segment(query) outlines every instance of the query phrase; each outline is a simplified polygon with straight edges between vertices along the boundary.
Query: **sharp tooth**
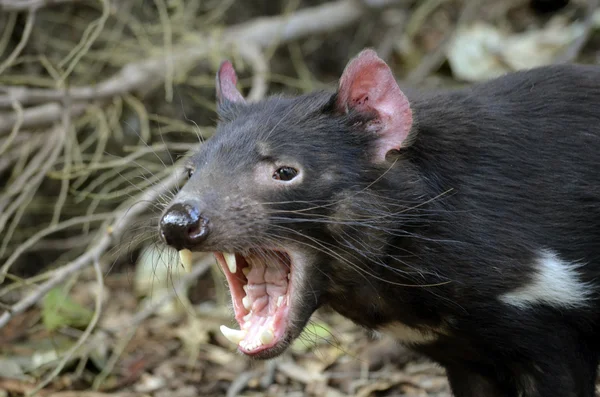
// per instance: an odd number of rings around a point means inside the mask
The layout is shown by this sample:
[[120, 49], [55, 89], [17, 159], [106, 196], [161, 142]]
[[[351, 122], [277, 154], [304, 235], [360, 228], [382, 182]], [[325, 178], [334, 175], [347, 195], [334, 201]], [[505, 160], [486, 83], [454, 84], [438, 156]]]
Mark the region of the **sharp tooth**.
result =
[[277, 307], [281, 307], [283, 303], [284, 297], [283, 295], [282, 295], [277, 298]]
[[266, 329], [262, 331], [260, 335], [260, 341], [263, 345], [271, 343], [274, 339], [274, 333], [270, 330]]
[[231, 253], [223, 253], [228, 268], [231, 273], [236, 273], [237, 268], [235, 254]]
[[244, 321], [248, 322], [250, 320], [252, 316], [252, 312], [249, 312], [248, 314], [243, 317]]
[[242, 268], [242, 271], [245, 276], [247, 276], [248, 275], [250, 271], [250, 267], [246, 267]]
[[291, 273], [288, 273], [287, 275], [287, 279], [290, 280], [291, 278]]
[[248, 285], [246, 284], [247, 285], [243, 285], [243, 289], [246, 294], [248, 293]]
[[220, 325], [220, 329], [224, 337], [236, 345], [240, 343], [247, 333], [247, 331], [243, 330], [237, 330], [229, 328], [224, 325]]
[[252, 306], [252, 302], [250, 298], [251, 297], [245, 296], [242, 300], [243, 306], [244, 306], [246, 310], [250, 310], [251, 306]]
[[182, 264], [185, 268], [189, 268], [192, 264], [192, 252], [188, 249], [184, 249], [179, 251], [179, 254], [180, 260]]

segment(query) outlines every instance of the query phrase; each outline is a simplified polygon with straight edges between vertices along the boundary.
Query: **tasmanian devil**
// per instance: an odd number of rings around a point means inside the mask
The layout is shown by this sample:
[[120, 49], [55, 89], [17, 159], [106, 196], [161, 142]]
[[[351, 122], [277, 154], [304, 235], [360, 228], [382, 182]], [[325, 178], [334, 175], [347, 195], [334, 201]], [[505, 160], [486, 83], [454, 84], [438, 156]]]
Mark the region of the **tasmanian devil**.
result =
[[582, 65], [557, 65], [516, 72], [465, 88], [404, 95], [387, 64], [368, 48], [347, 63], [335, 92], [317, 92], [294, 97], [275, 96], [250, 104], [236, 88], [237, 76], [230, 62], [223, 62], [216, 76], [219, 121], [216, 132], [189, 161], [187, 182], [163, 212], [159, 228], [162, 239], [176, 250], [213, 251], [227, 278], [239, 331], [222, 326], [222, 332], [243, 354], [264, 360], [281, 354], [300, 333], [315, 310], [325, 304], [367, 329], [386, 332], [444, 366], [453, 392], [457, 397], [593, 397], [600, 346], [600, 68]]

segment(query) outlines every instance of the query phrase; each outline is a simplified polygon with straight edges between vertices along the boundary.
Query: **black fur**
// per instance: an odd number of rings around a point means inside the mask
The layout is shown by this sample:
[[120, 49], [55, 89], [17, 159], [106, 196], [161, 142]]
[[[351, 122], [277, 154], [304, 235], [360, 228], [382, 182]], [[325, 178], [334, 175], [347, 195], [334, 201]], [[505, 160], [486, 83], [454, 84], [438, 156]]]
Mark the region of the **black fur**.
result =
[[[409, 97], [415, 119], [409, 147], [388, 155], [385, 165], [372, 162], [372, 152], [377, 138], [364, 131], [366, 119], [354, 114], [337, 114], [333, 105], [336, 94], [318, 93], [292, 98], [273, 97], [256, 104], [222, 104], [218, 131], [194, 159], [195, 174], [183, 191], [183, 197], [196, 197], [215, 228], [202, 250], [244, 250], [273, 241], [310, 252], [310, 266], [292, 271], [303, 273], [302, 291], [296, 291], [290, 338], [296, 337], [314, 310], [325, 303], [362, 326], [374, 329], [396, 321], [437, 336], [436, 342], [412, 346], [445, 366], [456, 397], [518, 397], [593, 397], [599, 350], [600, 312], [598, 297], [600, 266], [600, 68], [589, 66], [552, 66], [513, 74], [461, 90]], [[543, 250], [551, 250], [563, 261], [580, 263], [582, 281], [591, 283], [589, 306], [569, 308], [543, 304], [521, 309], [501, 302], [498, 296], [531, 282], [534, 263]], [[255, 182], [252, 169], [261, 161], [299, 164], [304, 174], [302, 183], [285, 189], [266, 189]]]

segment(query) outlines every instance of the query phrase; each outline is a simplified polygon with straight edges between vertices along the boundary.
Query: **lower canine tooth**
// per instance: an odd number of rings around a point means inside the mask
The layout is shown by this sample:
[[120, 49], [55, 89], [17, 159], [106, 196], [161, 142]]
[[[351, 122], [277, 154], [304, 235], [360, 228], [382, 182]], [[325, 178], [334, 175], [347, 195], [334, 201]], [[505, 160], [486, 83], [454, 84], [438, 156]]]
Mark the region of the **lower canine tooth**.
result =
[[186, 268], [190, 267], [192, 264], [192, 252], [188, 249], [184, 249], [179, 251], [179, 255], [182, 265]]
[[248, 275], [250, 271], [250, 267], [244, 267], [242, 270], [242, 271], [245, 277], [246, 276]]
[[245, 322], [249, 321], [252, 316], [252, 312], [250, 312], [242, 318], [245, 320], [243, 321], [247, 321]]
[[272, 331], [268, 330], [263, 330], [260, 335], [260, 341], [264, 346], [264, 344], [268, 344], [272, 342], [274, 338], [274, 335]]
[[247, 296], [245, 296], [242, 300], [243, 305], [246, 310], [250, 310], [252, 303], [251, 299]]
[[236, 273], [237, 269], [235, 254], [231, 253], [223, 253], [226, 263], [228, 268], [231, 273]]
[[220, 330], [225, 338], [236, 345], [240, 343], [247, 333], [247, 331], [243, 330], [237, 330], [229, 328], [225, 325], [221, 325]]
[[277, 307], [281, 307], [283, 303], [284, 297], [283, 295], [282, 295], [277, 298]]

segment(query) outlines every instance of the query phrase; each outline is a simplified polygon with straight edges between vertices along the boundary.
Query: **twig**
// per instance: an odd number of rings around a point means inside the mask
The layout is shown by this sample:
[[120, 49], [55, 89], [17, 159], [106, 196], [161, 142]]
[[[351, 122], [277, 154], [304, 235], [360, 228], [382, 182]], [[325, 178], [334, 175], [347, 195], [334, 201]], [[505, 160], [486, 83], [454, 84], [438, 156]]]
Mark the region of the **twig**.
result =
[[[64, 165], [63, 169], [65, 173], [69, 173], [72, 166], [72, 147], [75, 146], [75, 141], [74, 134], [71, 134], [74, 130], [72, 123], [70, 111], [63, 111], [63, 120], [62, 127], [64, 130], [64, 139], [63, 143], [64, 151]], [[66, 201], [70, 183], [70, 179], [64, 178], [61, 182], [61, 187], [60, 192], [55, 203], [53, 216], [51, 222], [51, 226], [56, 224], [59, 222], [62, 209]], [[71, 106], [70, 100], [67, 96], [63, 102], [63, 108], [68, 110]]]
[[[62, 239], [47, 239], [41, 240], [29, 248], [29, 252], [42, 251], [64, 251], [83, 246], [88, 244], [93, 237], [92, 235], [87, 235], [83, 234], [75, 236]], [[89, 217], [87, 217], [89, 221]]]
[[[56, 127], [56, 142], [53, 142], [52, 150], [47, 158], [45, 159], [40, 168], [34, 176], [24, 184], [19, 196], [4, 210], [5, 202], [0, 203], [0, 210], [2, 214], [0, 217], [0, 231], [4, 230], [7, 221], [13, 216], [12, 221], [7, 232], [5, 233], [0, 250], [0, 256], [3, 256], [6, 248], [27, 207], [34, 197], [47, 173], [55, 163], [59, 155], [61, 150], [65, 147], [64, 143], [68, 141], [67, 137], [69, 133], [71, 122], [70, 112], [66, 110], [62, 112], [62, 124]], [[66, 199], [66, 191], [61, 188], [61, 195], [57, 201], [55, 206], [55, 210], [52, 223], [54, 224], [58, 221], [57, 216], [63, 203], [62, 196]], [[7, 194], [4, 198], [8, 199], [11, 195]], [[0, 273], [0, 281], [4, 278]]]
[[[60, 120], [63, 109], [62, 104], [53, 102], [33, 107], [24, 109], [22, 113], [22, 128], [27, 128], [50, 124]], [[17, 122], [19, 122], [20, 118], [11, 112], [12, 113], [0, 113], [0, 133], [10, 131]], [[77, 103], [72, 105], [69, 109], [64, 111], [70, 111], [72, 117], [76, 117], [83, 113], [86, 108], [86, 104], [82, 103]], [[65, 96], [61, 93], [61, 98]]]
[[173, 58], [171, 54], [173, 49], [173, 30], [167, 6], [163, 0], [153, 0], [158, 11], [161, 23], [163, 27], [163, 33], [164, 47], [166, 52], [165, 71], [165, 80], [164, 84], [165, 94], [165, 99], [167, 103], [171, 103], [173, 98], [173, 92], [174, 70]]
[[594, 13], [600, 4], [600, 0], [587, 0], [586, 17], [583, 23], [583, 31], [580, 37], [579, 37], [570, 45], [567, 48], [564, 52], [556, 57], [555, 63], [566, 63], [573, 62], [578, 56], [585, 45], [589, 40], [594, 23]]
[[99, 236], [97, 242], [90, 249], [73, 261], [56, 270], [55, 274], [48, 280], [39, 286], [30, 294], [15, 304], [8, 310], [0, 315], [0, 328], [4, 327], [12, 317], [21, 313], [38, 302], [45, 294], [57, 285], [61, 284], [67, 278], [84, 267], [90, 264], [93, 259], [106, 251], [131, 223], [135, 217], [151, 206], [160, 196], [165, 194], [179, 182], [182, 176], [180, 173], [173, 173], [169, 177], [165, 178], [159, 186], [149, 189], [138, 197], [136, 206], [127, 207], [115, 212], [114, 221], [115, 222], [112, 226], [106, 225], [104, 233]]
[[44, 134], [40, 134], [33, 136], [29, 134], [21, 132], [16, 138], [15, 141], [19, 141], [21, 136], [26, 137], [30, 140], [24, 143], [20, 143], [18, 147], [14, 147], [12, 150], [5, 154], [0, 157], [0, 173], [9, 168], [14, 163], [19, 161], [24, 155], [23, 151], [31, 152], [36, 150], [45, 143], [47, 138]]
[[71, 218], [63, 222], [52, 225], [36, 233], [14, 250], [12, 254], [0, 269], [0, 284], [3, 282], [10, 267], [18, 258], [21, 254], [33, 246], [40, 240], [46, 236], [79, 224], [87, 222], [94, 222], [103, 221], [111, 217], [113, 213], [101, 213], [99, 214], [95, 214]]
[[[258, 48], [265, 48], [277, 43], [281, 44], [310, 35], [324, 33], [342, 28], [358, 20], [366, 11], [356, 0], [340, 0], [319, 6], [301, 10], [289, 16], [267, 17], [231, 27], [225, 30], [221, 37], [209, 37], [199, 34], [189, 40], [199, 44], [195, 47], [174, 48], [171, 56], [150, 59], [125, 65], [119, 72], [95, 86], [73, 87], [68, 89], [68, 94], [80, 112], [85, 105], [77, 102], [120, 95], [138, 90], [149, 90], [153, 85], [162, 83], [166, 76], [166, 65], [170, 62], [183, 68], [187, 65], [195, 64], [213, 50], [252, 44]], [[4, 97], [0, 97], [0, 105], [10, 103], [17, 100], [24, 105], [39, 102], [44, 98], [59, 100], [67, 93], [59, 91], [38, 89], [31, 91], [21, 87], [16, 89], [4, 87], [2, 91], [9, 92]], [[60, 118], [61, 105], [50, 103], [36, 108], [24, 110], [23, 128], [56, 121]], [[14, 116], [0, 116], [0, 133], [10, 130], [15, 123]], [[378, 0], [371, 8], [378, 9], [399, 3], [399, 0]]]
[[82, 41], [75, 46], [67, 56], [59, 65], [62, 67], [64, 63], [70, 61], [66, 70], [60, 77], [59, 84], [64, 86], [64, 82], [79, 62], [79, 61], [89, 50], [101, 33], [110, 15], [110, 6], [108, 0], [98, 0], [102, 5], [102, 15], [95, 21], [89, 24], [82, 36]]
[[0, 36], [0, 54], [4, 53], [7, 47], [15, 27], [17, 21], [18, 13], [10, 13], [7, 18], [8, 20], [5, 25], [1, 35]]
[[[11, 202], [12, 197], [16, 195], [24, 189], [34, 178], [35, 171], [40, 169], [54, 147], [53, 145], [45, 144], [29, 162], [25, 170], [21, 172], [18, 178], [14, 180], [6, 190], [0, 197], [0, 231], [3, 227], [3, 224], [7, 221], [3, 219], [5, 207]], [[47, 142], [51, 142], [60, 132], [58, 127], [45, 134], [48, 140]]]
[[440, 67], [446, 58], [446, 50], [454, 38], [458, 29], [472, 20], [476, 15], [476, 11], [478, 10], [481, 0], [466, 0], [463, 9], [457, 22], [453, 33], [446, 36], [434, 51], [423, 58], [420, 64], [407, 76], [406, 80], [408, 83], [413, 85], [419, 83], [434, 71]]
[[7, 199], [11, 197], [11, 191], [7, 192], [7, 195], [3, 197], [3, 201], [0, 205], [0, 231], [3, 230], [8, 220], [12, 215], [22, 204], [31, 199], [39, 187], [47, 173], [55, 162], [63, 146], [67, 132], [63, 129], [62, 125], [55, 128], [55, 133], [51, 135], [57, 140], [52, 145], [48, 145], [51, 150], [47, 158], [43, 158], [41, 165], [34, 176], [24, 184], [19, 196], [13, 200], [6, 210], [3, 209], [7, 203]]
[[81, 0], [0, 0], [0, 11], [19, 11], [36, 10], [43, 7], [47, 7], [57, 5], [64, 3], [75, 3]]
[[14, 124], [11, 132], [7, 138], [2, 141], [4, 141], [0, 148], [0, 156], [4, 153], [12, 143], [17, 135], [21, 127], [23, 120], [23, 106], [17, 101], [13, 101], [13, 109], [15, 112], [16, 121]]
[[267, 94], [268, 88], [268, 83], [266, 78], [269, 72], [269, 65], [265, 59], [264, 55], [258, 47], [250, 43], [239, 46], [240, 55], [245, 59], [252, 64], [254, 75], [252, 81], [252, 87], [247, 96], [247, 100], [251, 102], [260, 100]]
[[27, 16], [25, 27], [19, 42], [13, 51], [4, 62], [0, 64], [0, 76], [4, 70], [10, 66], [19, 55], [26, 45], [28, 41], [32, 31], [35, 21], [35, 10], [30, 10]]

